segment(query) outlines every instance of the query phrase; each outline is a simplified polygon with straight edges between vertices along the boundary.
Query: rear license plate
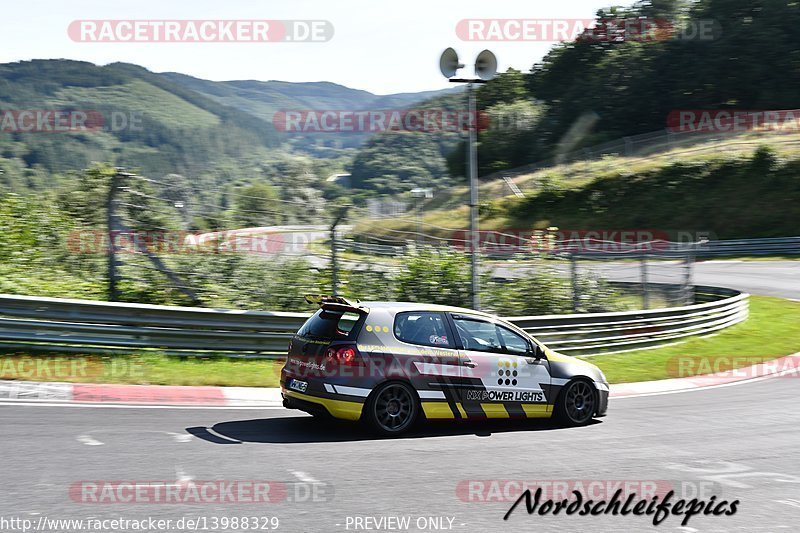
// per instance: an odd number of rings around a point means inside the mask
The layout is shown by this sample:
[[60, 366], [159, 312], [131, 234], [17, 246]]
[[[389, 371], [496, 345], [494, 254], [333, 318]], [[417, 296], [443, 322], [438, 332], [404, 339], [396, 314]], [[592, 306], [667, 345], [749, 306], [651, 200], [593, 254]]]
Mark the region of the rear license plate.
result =
[[308, 382], [300, 381], [295, 379], [291, 379], [288, 384], [289, 388], [296, 391], [301, 392], [306, 392], [308, 386]]

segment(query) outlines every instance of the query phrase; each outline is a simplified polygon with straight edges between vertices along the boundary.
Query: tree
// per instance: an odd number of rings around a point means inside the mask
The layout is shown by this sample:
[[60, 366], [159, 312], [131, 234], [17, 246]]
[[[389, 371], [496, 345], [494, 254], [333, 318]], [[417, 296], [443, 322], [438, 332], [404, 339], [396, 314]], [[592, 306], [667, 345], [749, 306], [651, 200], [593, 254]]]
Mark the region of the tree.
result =
[[351, 167], [351, 179], [352, 187], [358, 189], [366, 189], [378, 194], [395, 194], [408, 191], [415, 187], [433, 187], [448, 185], [445, 160], [439, 150], [439, 146], [431, 133], [409, 132], [388, 132], [376, 136], [369, 140], [356, 156]]
[[242, 227], [247, 227], [275, 225], [282, 223], [283, 217], [278, 200], [278, 195], [274, 187], [264, 182], [255, 182], [237, 191], [235, 196], [234, 219], [235, 223]]
[[518, 70], [510, 68], [506, 72], [500, 74], [485, 84], [481, 85], [477, 92], [477, 108], [484, 110], [501, 103], [510, 104], [522, 99], [528, 98], [525, 76]]

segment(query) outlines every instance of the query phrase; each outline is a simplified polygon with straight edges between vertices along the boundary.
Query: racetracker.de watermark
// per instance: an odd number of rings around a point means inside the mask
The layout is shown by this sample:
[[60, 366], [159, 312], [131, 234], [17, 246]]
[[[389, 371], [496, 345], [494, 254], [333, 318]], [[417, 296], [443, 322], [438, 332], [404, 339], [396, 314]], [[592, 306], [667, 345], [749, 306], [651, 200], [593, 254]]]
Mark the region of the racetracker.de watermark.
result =
[[751, 131], [775, 131], [789, 133], [797, 133], [800, 129], [800, 110], [755, 110], [733, 109], [718, 110], [700, 109], [680, 109], [671, 111], [667, 117], [667, 130], [673, 133], [739, 133]]
[[298, 481], [255, 480], [227, 480], [223, 479], [209, 480], [180, 479], [171, 481], [135, 480], [82, 480], [72, 483], [68, 488], [69, 497], [72, 502], [80, 504], [147, 504], [170, 505], [194, 504], [201, 505], [242, 504], [316, 503], [332, 501], [334, 497], [334, 485], [314, 480]]
[[94, 356], [82, 355], [53, 358], [9, 355], [0, 358], [0, 379], [27, 380], [84, 380], [101, 378], [106, 379], [144, 379], [146, 374], [146, 365], [138, 361], [128, 358], [103, 358]]
[[155, 19], [101, 20], [73, 20], [66, 30], [71, 41], [82, 43], [219, 43], [326, 42], [332, 40], [334, 33], [333, 23], [326, 20], [268, 20], [264, 19], [242, 20], [219, 19], [211, 20], [159, 20]]
[[572, 498], [574, 492], [578, 492], [587, 498], [594, 500], [610, 499], [619, 489], [623, 498], [633, 494], [643, 499], [649, 499], [658, 496], [662, 496], [673, 490], [678, 497], [687, 498], [705, 498], [721, 494], [720, 484], [709, 481], [634, 479], [622, 480], [598, 479], [481, 479], [479, 480], [460, 480], [456, 486], [456, 495], [459, 500], [470, 503], [516, 502], [526, 490], [534, 491], [541, 488], [543, 498], [559, 500]]
[[78, 481], [69, 486], [69, 497], [74, 503], [89, 504], [259, 504], [284, 502], [287, 498], [287, 488], [285, 482], [264, 480], [180, 480], [176, 481]]
[[237, 230], [202, 233], [196, 233], [185, 231], [128, 231], [74, 230], [68, 234], [66, 244], [69, 253], [90, 255], [107, 254], [113, 249], [115, 253], [132, 254], [141, 253], [145, 251], [170, 254], [235, 253], [245, 254], [264, 255], [287, 253], [298, 253], [304, 251], [310, 241], [309, 236], [301, 232], [250, 234]]
[[90, 133], [106, 131], [142, 131], [143, 113], [136, 111], [110, 111], [105, 114], [98, 110], [60, 109], [0, 109], [0, 132], [5, 133]]
[[273, 115], [273, 124], [278, 132], [288, 133], [372, 133], [394, 131], [433, 133], [455, 133], [467, 131], [476, 127], [480, 130], [488, 129], [489, 116], [481, 112], [474, 114], [468, 111], [456, 111], [440, 109], [419, 109], [321, 110], [305, 109], [307, 110], [280, 110]]
[[[582, 229], [578, 230], [566, 229], [544, 230], [516, 229], [504, 229], [500, 230], [478, 230], [478, 249], [486, 253], [528, 253], [532, 252], [545, 253], [639, 252], [667, 249], [672, 241], [679, 237], [662, 230], [636, 229]], [[467, 249], [472, 247], [472, 233], [468, 230], [456, 230], [451, 237], [456, 248]], [[683, 236], [685, 240], [691, 237]]]
[[669, 358], [666, 363], [667, 374], [671, 377], [678, 378], [693, 377], [704, 380], [731, 379], [740, 380], [757, 378], [776, 375], [783, 377], [800, 377], [800, 357], [789, 356], [778, 358], [771, 358], [767, 356], [710, 356], [682, 355]]
[[658, 41], [670, 39], [710, 41], [720, 36], [720, 25], [712, 19], [689, 20], [677, 25], [672, 21], [667, 19], [639, 17], [610, 17], [599, 19], [461, 19], [456, 26], [456, 34], [459, 39], [466, 41], [552, 42], [588, 41], [593, 42], [629, 42]]

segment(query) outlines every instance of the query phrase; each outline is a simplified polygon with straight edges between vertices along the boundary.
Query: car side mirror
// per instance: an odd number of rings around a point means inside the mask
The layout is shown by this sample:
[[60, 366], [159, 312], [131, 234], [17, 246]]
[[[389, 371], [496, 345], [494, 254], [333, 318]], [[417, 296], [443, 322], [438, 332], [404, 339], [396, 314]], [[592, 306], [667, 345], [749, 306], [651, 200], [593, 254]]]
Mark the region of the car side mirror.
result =
[[531, 356], [537, 359], [541, 359], [545, 357], [545, 355], [544, 351], [538, 344], [534, 343], [533, 346], [532, 350], [530, 353]]

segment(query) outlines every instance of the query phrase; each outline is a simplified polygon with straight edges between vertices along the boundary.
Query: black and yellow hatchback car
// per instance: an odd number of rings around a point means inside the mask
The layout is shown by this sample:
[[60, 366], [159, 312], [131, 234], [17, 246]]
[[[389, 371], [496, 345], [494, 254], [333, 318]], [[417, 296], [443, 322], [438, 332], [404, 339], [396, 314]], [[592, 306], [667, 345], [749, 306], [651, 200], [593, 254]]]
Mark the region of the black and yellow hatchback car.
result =
[[287, 359], [281, 373], [281, 386], [284, 406], [317, 415], [368, 423], [381, 434], [394, 435], [406, 432], [418, 418], [460, 420], [503, 418], [555, 418], [565, 425], [584, 425], [607, 411], [609, 387], [605, 376], [595, 365], [552, 351], [516, 326], [495, 316], [463, 308], [411, 303], [355, 302], [333, 297], [307, 297], [320, 305], [320, 309], [306, 321], [290, 342]]

